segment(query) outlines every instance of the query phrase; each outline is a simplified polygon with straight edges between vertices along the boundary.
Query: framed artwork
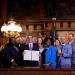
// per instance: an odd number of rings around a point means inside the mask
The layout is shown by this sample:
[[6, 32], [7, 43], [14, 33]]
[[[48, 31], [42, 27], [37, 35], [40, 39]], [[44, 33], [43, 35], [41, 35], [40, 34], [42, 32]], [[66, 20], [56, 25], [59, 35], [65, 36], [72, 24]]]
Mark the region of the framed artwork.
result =
[[37, 10], [38, 5], [39, 7], [38, 2], [40, 5], [40, 0], [7, 0], [7, 17], [9, 18], [12, 12], [12, 15], [15, 19], [20, 20], [22, 20], [26, 17], [31, 17], [33, 12], [34, 9], [35, 11], [35, 7]]
[[59, 18], [63, 18], [66, 19], [64, 18], [70, 19], [68, 18], [73, 19], [75, 19], [75, 0], [45, 0], [44, 5], [45, 3], [44, 8], [44, 17], [47, 18], [53, 18], [54, 17]]
[[23, 19], [24, 19], [25, 16], [31, 16], [32, 14], [31, 2], [30, 1], [32, 0], [7, 0], [7, 17], [9, 18], [12, 12], [12, 16], [16, 19], [20, 19], [18, 20]]

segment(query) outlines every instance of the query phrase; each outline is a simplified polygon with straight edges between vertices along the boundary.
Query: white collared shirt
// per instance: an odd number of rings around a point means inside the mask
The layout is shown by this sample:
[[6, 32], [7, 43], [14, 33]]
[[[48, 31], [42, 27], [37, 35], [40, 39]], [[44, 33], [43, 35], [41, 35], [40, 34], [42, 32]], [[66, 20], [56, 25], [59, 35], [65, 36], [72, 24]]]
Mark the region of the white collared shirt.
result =
[[62, 44], [60, 44], [64, 46], [65, 44], [66, 43]]
[[75, 41], [73, 40], [68, 43], [71, 44]]

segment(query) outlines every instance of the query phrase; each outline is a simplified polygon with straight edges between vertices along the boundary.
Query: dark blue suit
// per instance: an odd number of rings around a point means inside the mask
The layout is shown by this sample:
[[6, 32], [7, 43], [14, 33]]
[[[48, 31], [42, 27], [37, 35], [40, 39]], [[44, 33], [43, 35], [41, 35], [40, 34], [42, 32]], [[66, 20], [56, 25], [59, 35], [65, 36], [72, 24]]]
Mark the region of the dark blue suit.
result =
[[19, 63], [18, 59], [19, 61], [19, 51], [15, 49], [17, 48], [12, 47], [15, 45], [11, 44], [7, 44], [4, 49], [4, 58], [5, 64], [4, 62], [4, 67], [11, 67], [12, 64], [11, 61], [13, 58], [14, 60], [17, 64]]
[[[24, 60], [24, 66], [29, 67], [31, 67], [38, 66], [38, 62], [36, 61], [32, 61]], [[21, 50], [22, 53], [24, 50], [31, 50], [29, 48], [29, 44], [22, 44], [20, 48]], [[39, 51], [38, 45], [34, 43], [33, 42], [33, 46], [32, 50], [36, 50]], [[23, 58], [22, 57], [22, 59], [23, 59]]]
[[2, 67], [3, 61], [3, 51], [0, 51], [0, 67]]

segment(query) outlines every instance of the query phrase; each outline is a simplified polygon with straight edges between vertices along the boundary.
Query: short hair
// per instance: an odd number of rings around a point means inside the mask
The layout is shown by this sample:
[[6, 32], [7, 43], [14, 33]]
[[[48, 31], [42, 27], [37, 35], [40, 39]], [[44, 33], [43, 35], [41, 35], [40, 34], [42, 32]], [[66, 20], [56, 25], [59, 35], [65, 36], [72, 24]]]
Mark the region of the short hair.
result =
[[33, 39], [33, 36], [32, 35], [28, 35], [27, 37], [32, 36]]
[[74, 34], [72, 33], [68, 34], [71, 35], [74, 37]]
[[46, 44], [47, 40], [50, 40], [51, 43], [51, 41], [50, 38], [46, 38], [45, 40], [44, 38], [44, 44]]
[[11, 43], [11, 42], [14, 37], [10, 37], [9, 39], [9, 43]]

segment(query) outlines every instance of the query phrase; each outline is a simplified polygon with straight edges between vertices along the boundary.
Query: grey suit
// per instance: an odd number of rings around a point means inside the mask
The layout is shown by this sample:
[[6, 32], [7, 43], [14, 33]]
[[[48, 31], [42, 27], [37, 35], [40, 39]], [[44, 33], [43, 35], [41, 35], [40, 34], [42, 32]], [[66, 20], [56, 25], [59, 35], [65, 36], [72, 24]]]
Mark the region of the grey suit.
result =
[[72, 59], [71, 57], [72, 64], [72, 68], [75, 68], [75, 42], [74, 40], [71, 44], [72, 48]]
[[[71, 68], [71, 60], [72, 52], [72, 48], [70, 44], [65, 43], [62, 50], [63, 50], [64, 54], [65, 55], [57, 55], [59, 56], [58, 63], [60, 68]], [[59, 47], [61, 50], [62, 45], [60, 45]]]

